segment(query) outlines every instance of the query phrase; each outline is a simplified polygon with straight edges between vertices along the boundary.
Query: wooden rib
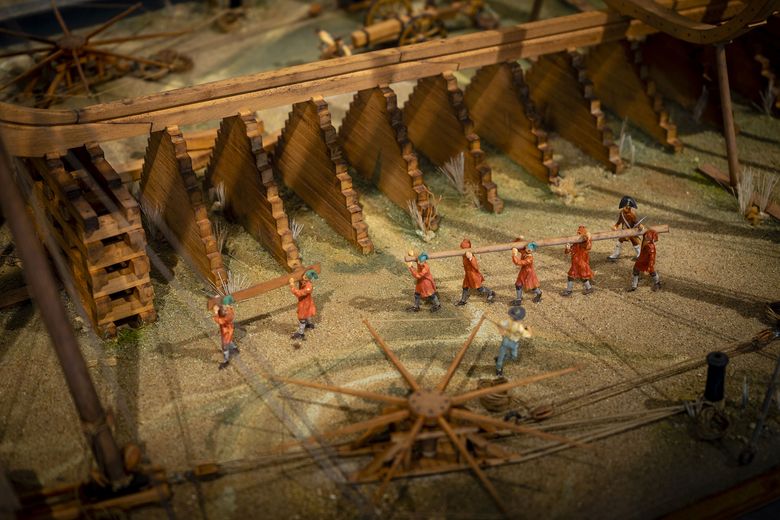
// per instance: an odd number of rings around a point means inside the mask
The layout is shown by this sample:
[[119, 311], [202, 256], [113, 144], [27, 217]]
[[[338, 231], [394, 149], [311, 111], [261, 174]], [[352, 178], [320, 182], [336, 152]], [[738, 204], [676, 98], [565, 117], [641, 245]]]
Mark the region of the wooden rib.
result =
[[485, 416], [462, 409], [454, 408], [450, 410], [450, 417], [466, 420], [478, 424], [486, 425], [519, 433], [526, 434], [548, 440], [570, 445], [576, 447], [590, 447], [583, 443], [558, 435], [538, 430], [530, 427], [518, 425], [494, 418]]
[[56, 0], [51, 0], [51, 5], [58, 23], [62, 29], [65, 35], [69, 35], [70, 32], [56, 4]]
[[38, 42], [43, 43], [51, 44], [52, 46], [56, 46], [56, 42], [50, 39], [34, 35], [28, 33], [10, 30], [11, 29], [0, 28], [0, 33], [6, 34], [12, 36], [23, 39], [27, 39]]
[[34, 66], [23, 73], [1, 85], [0, 86], [0, 90], [3, 90], [9, 86], [31, 75], [36, 71], [48, 63], [57, 58], [65, 52], [61, 50], [58, 50], [48, 56], [39, 62]]
[[504, 514], [508, 516], [508, 510], [499, 496], [497, 491], [464, 445], [454, 432], [451, 426], [445, 418], [440, 416], [438, 419], [438, 423], [465, 459], [485, 489], [491, 496], [497, 506]]
[[362, 321], [366, 326], [371, 334], [383, 350], [387, 357], [396, 368], [413, 391], [419, 391], [420, 388], [417, 382], [397, 357], [391, 350], [370, 324], [366, 318]]
[[48, 51], [52, 49], [48, 47], [39, 48], [29, 49], [11, 52], [0, 54], [0, 58], [4, 58], [21, 55], [32, 54], [40, 52]]
[[116, 23], [130, 14], [134, 11], [141, 7], [142, 3], [139, 2], [131, 6], [126, 10], [110, 19], [102, 25], [85, 36], [85, 40], [88, 40], [92, 37], [106, 30], [112, 26]]
[[375, 504], [381, 500], [389, 483], [392, 479], [406, 454], [413, 444], [424, 422], [424, 417], [420, 416], [416, 420], [411, 430], [408, 435], [404, 440], [399, 452], [396, 455], [391, 466], [387, 472], [380, 485], [376, 491], [373, 498]]
[[276, 376], [272, 376], [271, 379], [286, 383], [302, 386], [360, 397], [371, 400], [384, 402], [395, 405], [407, 405], [407, 399], [361, 390], [357, 390], [341, 387], [332, 386], [314, 382]]
[[578, 370], [582, 367], [579, 365], [569, 368], [528, 377], [512, 382], [471, 391], [451, 398], [452, 407], [464, 403], [472, 399], [493, 393], [503, 392], [519, 386], [523, 386], [543, 380], [567, 374]]
[[436, 388], [443, 392], [446, 388], [455, 372], [458, 368], [466, 352], [480, 328], [485, 319], [484, 313], [483, 314], [465, 342], [453, 360], [445, 375]]
[[172, 65], [162, 62], [118, 53], [94, 48], [92, 46], [88, 46], [84, 49], [89, 52], [100, 54], [113, 57], [130, 61], [134, 61], [163, 68], [170, 68]]
[[80, 63], [80, 55], [75, 51], [71, 54], [73, 54], [74, 62], [80, 77], [85, 87], [87, 94], [91, 96], [92, 94], [88, 81], [82, 67]]
[[307, 438], [303, 442], [314, 440], [318, 437], [332, 437], [336, 436], [347, 435], [393, 423], [402, 421], [410, 415], [410, 410], [402, 410], [378, 416], [368, 420], [355, 423], [339, 428], [325, 432], [320, 433], [317, 435]]

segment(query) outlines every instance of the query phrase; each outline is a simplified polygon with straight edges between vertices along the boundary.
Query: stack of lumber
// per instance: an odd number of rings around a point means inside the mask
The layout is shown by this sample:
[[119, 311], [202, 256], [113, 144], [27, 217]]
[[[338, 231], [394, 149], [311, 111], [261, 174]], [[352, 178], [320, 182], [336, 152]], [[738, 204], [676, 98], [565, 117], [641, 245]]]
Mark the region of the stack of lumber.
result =
[[145, 210], [150, 213], [158, 211], [162, 219], [160, 227], [167, 240], [201, 277], [217, 285], [227, 278], [221, 253], [218, 249], [200, 181], [195, 175], [185, 142], [179, 128], [174, 126], [151, 134], [145, 156], [140, 188], [140, 198]]
[[647, 68], [642, 65], [641, 45], [637, 42], [629, 43], [624, 41], [607, 43], [590, 48], [585, 56], [585, 64], [588, 75], [593, 84], [595, 96], [608, 108], [622, 118], [628, 120], [670, 151], [678, 152], [682, 150], [682, 144], [678, 138], [676, 125], [671, 122], [662, 97], [656, 87], [655, 82], [648, 77]]
[[492, 180], [492, 172], [485, 159], [485, 153], [481, 150], [480, 140], [463, 99], [463, 95], [453, 75], [447, 72], [422, 79], [418, 82], [403, 110], [404, 120], [408, 129], [409, 136], [415, 147], [426, 156], [437, 166], [442, 166], [462, 153], [464, 157], [464, 178], [466, 186], [472, 186], [477, 190], [481, 206], [491, 212], [500, 213], [503, 208], [503, 201], [498, 197], [496, 184]]
[[33, 158], [25, 161], [32, 176], [32, 194], [44, 210], [47, 222], [39, 224], [39, 231], [50, 235], [68, 262], [75, 289], [96, 331], [103, 336], [114, 336], [118, 326], [130, 322], [148, 322], [156, 319], [153, 301], [154, 292], [149, 277], [150, 263], [146, 253], [146, 237], [141, 222], [140, 209], [97, 145], [89, 144], [71, 151], [64, 156], [50, 154], [42, 158]]
[[588, 78], [581, 54], [574, 52], [563, 52], [540, 57], [526, 74], [525, 78], [530, 91], [531, 97], [540, 113], [544, 114], [545, 123], [613, 173], [621, 173], [624, 167], [600, 106], [600, 101], [595, 97], [592, 84]]
[[465, 91], [465, 100], [474, 123], [477, 134], [501, 150], [531, 174], [543, 181], [554, 184], [558, 182], [558, 164], [552, 159], [553, 151], [546, 132], [542, 129], [542, 122], [530, 97], [528, 88], [524, 81], [522, 68], [515, 62], [490, 65], [482, 67], [472, 79]]
[[213, 187], [224, 185], [225, 201], [225, 214], [241, 223], [246, 230], [288, 271], [293, 271], [301, 266], [300, 255], [289, 228], [288, 218], [274, 178], [269, 158], [263, 147], [262, 126], [251, 112], [242, 112], [235, 116], [223, 119], [218, 132], [213, 154], [206, 171], [206, 182]]
[[429, 190], [424, 184], [423, 175], [418, 166], [418, 158], [408, 137], [402, 114], [398, 107], [395, 93], [387, 85], [360, 91], [355, 95], [339, 131], [340, 142], [348, 162], [360, 176], [369, 181], [397, 205], [405, 210], [409, 201], [414, 201], [424, 219], [432, 209], [430, 205]]
[[338, 141], [338, 136], [331, 123], [331, 117], [327, 104], [322, 97], [318, 96], [294, 105], [274, 150], [274, 168], [285, 186], [290, 188], [337, 232], [365, 254], [373, 252], [373, 245], [368, 233], [368, 227], [364, 220], [357, 191], [353, 188], [352, 181]]

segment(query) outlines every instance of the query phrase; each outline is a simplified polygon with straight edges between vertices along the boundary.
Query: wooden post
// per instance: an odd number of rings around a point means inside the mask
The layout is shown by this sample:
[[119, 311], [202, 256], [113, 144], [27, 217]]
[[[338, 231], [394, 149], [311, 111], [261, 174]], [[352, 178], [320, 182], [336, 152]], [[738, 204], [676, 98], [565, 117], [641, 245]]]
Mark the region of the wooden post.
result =
[[732, 188], [736, 188], [739, 181], [739, 168], [735, 129], [733, 116], [725, 48], [725, 44], [721, 43], [716, 45], [716, 56], [718, 77], [720, 96], [724, 127], [724, 135], [726, 142], [726, 146], [729, 170], [729, 180]]

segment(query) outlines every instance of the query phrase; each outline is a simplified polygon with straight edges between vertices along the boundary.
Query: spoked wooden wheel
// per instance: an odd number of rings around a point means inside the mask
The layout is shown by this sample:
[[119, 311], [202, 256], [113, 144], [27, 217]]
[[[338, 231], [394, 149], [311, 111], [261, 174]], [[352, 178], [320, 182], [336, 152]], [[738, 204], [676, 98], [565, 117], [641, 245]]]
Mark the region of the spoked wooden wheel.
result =
[[373, 0], [364, 18], [364, 26], [368, 26], [385, 19], [401, 15], [411, 16], [412, 12], [411, 0]]
[[424, 13], [413, 17], [404, 25], [399, 41], [400, 46], [423, 42], [438, 37], [446, 37], [446, 29], [442, 21], [429, 13]]

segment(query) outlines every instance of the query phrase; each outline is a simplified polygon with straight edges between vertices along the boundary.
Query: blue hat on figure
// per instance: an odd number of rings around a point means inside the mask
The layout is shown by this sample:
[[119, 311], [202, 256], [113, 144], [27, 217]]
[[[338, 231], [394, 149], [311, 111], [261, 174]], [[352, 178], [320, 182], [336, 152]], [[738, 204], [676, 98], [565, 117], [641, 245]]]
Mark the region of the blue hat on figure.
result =
[[312, 280], [317, 280], [319, 277], [318, 273], [315, 270], [311, 269], [305, 272], [304, 275], [307, 279]]
[[229, 294], [223, 297], [221, 301], [222, 305], [231, 305], [235, 304], [235, 300], [233, 296]]
[[429, 258], [429, 254], [428, 256], [427, 252], [421, 252], [419, 256], [418, 257], [417, 261], [421, 263], [426, 262]]
[[526, 312], [524, 308], [519, 306], [514, 306], [509, 308], [508, 313], [511, 318], [515, 321], [522, 320], [525, 316]]

